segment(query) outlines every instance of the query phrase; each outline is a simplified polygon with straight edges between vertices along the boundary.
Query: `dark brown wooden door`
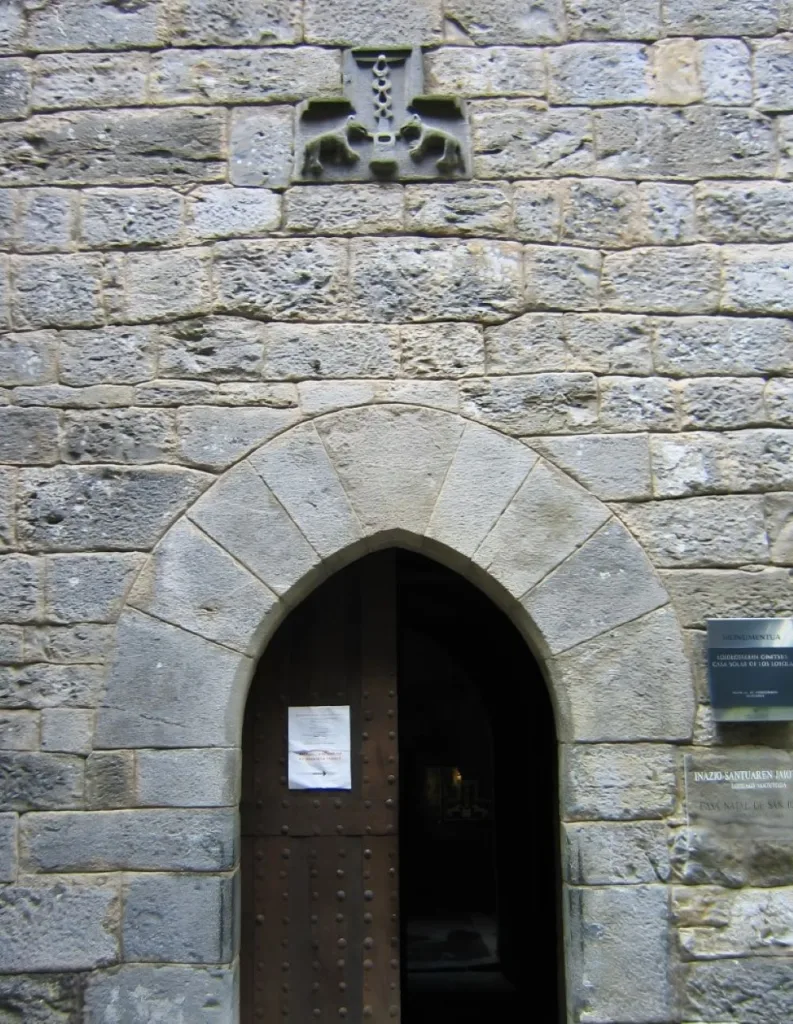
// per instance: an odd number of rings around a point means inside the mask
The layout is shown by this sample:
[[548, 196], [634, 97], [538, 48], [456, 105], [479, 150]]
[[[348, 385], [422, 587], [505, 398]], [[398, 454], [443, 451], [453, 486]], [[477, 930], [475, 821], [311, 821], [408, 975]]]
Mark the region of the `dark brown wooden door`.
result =
[[[340, 571], [290, 614], [263, 655], [248, 701], [243, 740], [242, 1024], [307, 1024], [311, 1021], [388, 1022], [400, 1019], [400, 985], [398, 901], [398, 779], [395, 562], [393, 552], [384, 552]], [[287, 725], [289, 706], [350, 705], [352, 790], [292, 790], [287, 783]]]

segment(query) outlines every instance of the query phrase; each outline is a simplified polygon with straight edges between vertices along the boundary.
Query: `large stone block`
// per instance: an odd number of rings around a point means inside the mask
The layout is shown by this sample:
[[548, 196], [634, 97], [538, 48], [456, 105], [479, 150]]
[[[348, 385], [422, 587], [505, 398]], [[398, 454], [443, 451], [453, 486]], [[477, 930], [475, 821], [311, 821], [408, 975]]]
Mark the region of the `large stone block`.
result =
[[513, 189], [514, 233], [517, 238], [526, 242], [541, 243], [558, 242], [561, 235], [563, 189], [560, 183], [553, 180], [515, 182]]
[[539, 373], [527, 376], [482, 378], [462, 381], [460, 390], [461, 410], [470, 417], [488, 423], [494, 427], [521, 435], [543, 434], [548, 432], [573, 433], [593, 428], [597, 419], [597, 380], [589, 373]]
[[285, 195], [285, 227], [294, 232], [320, 234], [361, 234], [403, 230], [405, 195], [402, 186], [387, 184], [366, 184], [346, 183], [338, 185], [328, 184], [318, 188], [312, 185], [293, 187]]
[[23, 49], [26, 27], [25, 12], [23, 8], [23, 0], [9, 0], [0, 11], [0, 52], [18, 52]]
[[148, 326], [143, 325], [135, 327], [107, 327], [85, 331], [69, 330], [58, 332], [59, 343], [58, 354], [60, 380], [65, 384], [79, 387], [108, 384], [130, 384], [149, 379], [155, 373], [155, 330]]
[[793, 1015], [793, 984], [788, 963], [769, 957], [753, 957], [742, 959], [718, 959], [712, 962], [691, 964], [685, 969], [683, 1002], [685, 1013], [689, 1018], [739, 1024], [767, 1024], [771, 1021], [784, 1021]]
[[22, 668], [0, 667], [0, 708], [38, 708], [67, 706], [74, 707], [90, 707], [95, 706], [103, 679], [103, 672], [95, 666], [83, 665], [60, 665], [34, 664]]
[[31, 385], [53, 382], [57, 373], [56, 353], [57, 349], [57, 335], [50, 331], [37, 331], [5, 335], [0, 350], [0, 386]]
[[765, 502], [766, 527], [769, 541], [772, 563], [784, 565], [793, 565], [793, 495], [786, 492], [766, 495]]
[[0, 750], [7, 751], [35, 751], [39, 749], [40, 741], [40, 716], [37, 712], [26, 710], [0, 711]]
[[691, 246], [679, 249], [663, 248], [639, 248], [627, 253], [606, 254], [603, 264], [602, 301], [607, 308], [622, 312], [645, 312], [706, 313], [718, 310], [721, 273], [719, 249], [709, 246]]
[[52, 326], [72, 327], [87, 326], [101, 322], [103, 318], [101, 302], [102, 264], [98, 257], [90, 255], [16, 257], [14, 263], [15, 292], [14, 299], [15, 323], [21, 327], [34, 328]]
[[473, 555], [473, 561], [504, 586], [514, 597], [521, 597], [566, 558], [602, 525], [610, 514], [608, 509], [555, 468], [540, 462], [531, 471], [503, 513]]
[[296, 319], [337, 320], [346, 318], [348, 257], [346, 243], [340, 240], [312, 239], [308, 240], [274, 239], [267, 241], [245, 243], [231, 242], [219, 243], [215, 250], [214, 274], [220, 309], [232, 313], [245, 313], [264, 318], [292, 320]]
[[171, 41], [178, 46], [257, 45], [265, 46], [294, 43], [300, 39], [300, 8], [291, 0], [269, 0], [265, 5], [259, 0], [179, 0], [174, 8], [169, 8]]
[[32, 48], [44, 50], [70, 50], [150, 47], [163, 43], [165, 37], [164, 10], [158, 0], [143, 0], [132, 7], [107, 3], [102, 0], [56, 0], [30, 9], [29, 18], [28, 39]]
[[694, 686], [681, 631], [672, 608], [665, 607], [589, 640], [558, 658], [556, 664], [562, 683], [567, 679], [572, 694], [571, 728], [574, 739], [591, 742], [658, 740], [685, 740], [691, 738], [694, 721]]
[[226, 1024], [236, 1015], [235, 979], [233, 971], [226, 969], [129, 965], [115, 971], [97, 973], [91, 976], [85, 994], [85, 1007], [91, 1024], [150, 1024], [158, 1020], [178, 1022], [180, 1015], [186, 1024]]
[[487, 328], [485, 334], [486, 367], [489, 374], [505, 375], [544, 371], [562, 371], [568, 369], [568, 353], [564, 319], [560, 314], [542, 313], [529, 313], [513, 319], [503, 324]]
[[548, 50], [549, 84], [549, 100], [555, 104], [594, 105], [639, 102], [647, 102], [650, 97], [650, 81], [647, 48], [637, 43], [575, 43]]
[[588, 111], [571, 108], [549, 108], [530, 100], [475, 101], [470, 104], [474, 155], [474, 173], [477, 178], [554, 177], [569, 174], [590, 174], [594, 172], [592, 116]]
[[793, 614], [793, 587], [789, 570], [770, 568], [753, 570], [727, 569], [666, 570], [662, 572], [663, 581], [683, 626], [704, 628], [707, 618], [740, 618], [789, 616]]
[[43, 578], [42, 574], [43, 564], [40, 559], [18, 555], [0, 555], [0, 621], [7, 623], [24, 623], [38, 620], [42, 617]]
[[[11, 882], [15, 880], [17, 872], [17, 827], [18, 819], [16, 814], [0, 814], [0, 882]], [[2, 997], [0, 993], [0, 1005], [2, 1005]]]
[[172, 461], [176, 444], [174, 414], [165, 410], [102, 409], [88, 412], [66, 412], [62, 422], [61, 444], [62, 460], [68, 463], [81, 463], [146, 464]]
[[667, 0], [664, 9], [664, 24], [669, 34], [703, 36], [756, 36], [770, 35], [784, 27], [784, 5], [777, 0], [755, 0], [750, 4], [735, 3], [730, 0]]
[[77, 232], [76, 225], [77, 196], [64, 189], [43, 189], [21, 190], [17, 202], [16, 247], [19, 251], [30, 252], [62, 251], [73, 248], [73, 240]]
[[35, 813], [26, 815], [22, 821], [20, 841], [22, 861], [26, 869], [44, 872], [145, 871], [182, 871], [211, 872], [232, 870], [237, 856], [236, 813], [232, 810], [195, 810], [154, 810]]
[[655, 39], [661, 34], [659, 0], [567, 0], [566, 7], [570, 39]]
[[698, 240], [695, 212], [694, 191], [692, 186], [662, 182], [642, 182], [638, 188], [642, 238], [649, 244], [658, 245], [683, 244]]
[[261, 375], [270, 380], [297, 380], [316, 377], [342, 378], [349, 377], [365, 378], [394, 377], [399, 375], [399, 334], [396, 328], [375, 324], [314, 325], [302, 324], [269, 324], [263, 327], [261, 334], [264, 341], [264, 363]]
[[793, 426], [793, 382], [788, 378], [768, 381], [764, 390], [764, 402], [767, 420], [773, 423], [788, 427]]
[[210, 185], [193, 190], [187, 200], [187, 233], [190, 238], [200, 241], [222, 238], [260, 236], [278, 228], [281, 221], [281, 200], [276, 194], [260, 188], [247, 188]]
[[157, 807], [208, 807], [235, 806], [239, 801], [240, 777], [240, 753], [238, 749], [206, 748], [175, 750], [141, 750], [136, 752], [135, 792], [137, 805]]
[[58, 417], [54, 411], [34, 408], [24, 409], [9, 407], [0, 407], [0, 461], [13, 464], [50, 463], [57, 461], [56, 447], [58, 430]]
[[793, 183], [777, 182], [750, 183], [702, 182], [696, 188], [697, 217], [701, 236], [709, 241], [722, 242], [765, 242], [788, 241], [793, 238]]
[[568, 894], [568, 910], [572, 945], [578, 952], [570, 965], [572, 976], [569, 981], [573, 1003], [581, 1019], [595, 1024], [640, 1021], [650, 1024], [663, 1024], [671, 1018], [674, 1011], [674, 993], [668, 932], [668, 896], [666, 886], [622, 886], [600, 889], [571, 889]]
[[[183, 519], [168, 531], [139, 575], [129, 597], [129, 604], [148, 614], [233, 649], [246, 652], [257, 633], [278, 609], [275, 595], [203, 533]], [[250, 528], [253, 509], [249, 503], [240, 501], [236, 509], [246, 508], [246, 528]], [[206, 517], [194, 511], [192, 518], [203, 521]]]
[[611, 520], [527, 595], [522, 602], [551, 651], [556, 654], [662, 606], [669, 599], [642, 549], [621, 524]]
[[148, 873], [125, 879], [122, 933], [125, 962], [188, 963], [210, 964], [228, 962], [234, 957], [234, 882], [232, 878], [189, 874], [173, 875]]
[[25, 656], [28, 661], [46, 661], [68, 664], [103, 664], [114, 639], [113, 626], [88, 623], [81, 623], [75, 625], [59, 626], [27, 627], [25, 638]]
[[663, 818], [674, 810], [676, 798], [676, 759], [674, 747], [660, 744], [580, 744], [563, 746], [562, 791], [563, 816], [567, 821], [588, 820], [638, 820]]
[[60, 623], [87, 622], [114, 622], [123, 605], [130, 587], [143, 562], [142, 556], [135, 554], [108, 554], [99, 553], [50, 556], [46, 563], [46, 594], [48, 618]]
[[449, 184], [426, 184], [408, 186], [405, 191], [406, 215], [406, 229], [421, 234], [488, 236], [494, 234], [509, 234], [512, 221], [512, 197], [508, 187], [498, 185], [461, 183]]
[[25, 883], [0, 888], [0, 930], [6, 939], [0, 948], [0, 972], [79, 970], [90, 969], [114, 963], [119, 959], [118, 922], [120, 908], [118, 881], [105, 878], [77, 879], [71, 877], [36, 880], [28, 879]]
[[86, 807], [92, 810], [106, 810], [130, 808], [135, 802], [135, 756], [132, 751], [93, 752], [86, 758]]
[[212, 302], [210, 264], [211, 253], [208, 249], [190, 248], [160, 253], [132, 254], [125, 259], [125, 280], [124, 315], [132, 321], [187, 316], [209, 312]]
[[449, 0], [446, 5], [445, 14], [464, 31], [467, 37], [478, 45], [492, 43], [551, 43], [560, 42], [565, 38], [566, 30], [563, 0], [542, 0], [529, 4], [507, 0]]
[[561, 310], [589, 310], [598, 308], [602, 260], [600, 252], [591, 249], [554, 246], [525, 246], [526, 303], [531, 308], [547, 308]]
[[[260, 507], [268, 526], [261, 532], [267, 538], [265, 547], [250, 535], [244, 536], [235, 525], [235, 496], [231, 481], [221, 483], [215, 488], [205, 504], [213, 503], [212, 515], [218, 516], [218, 505], [228, 502], [224, 512], [227, 524], [223, 534], [236, 534], [233, 550], [241, 560], [266, 579], [273, 578], [287, 584], [278, 566], [285, 567], [296, 558], [292, 584], [314, 564], [313, 552], [306, 547], [305, 540], [324, 558], [328, 559], [356, 543], [361, 537], [360, 527], [328, 453], [313, 425], [306, 424], [288, 432], [251, 455], [248, 461], [289, 516], [290, 523], [276, 509], [266, 488], [256, 486], [249, 480], [250, 492], [259, 496], [253, 507]], [[303, 536], [295, 533], [293, 524], [299, 528]], [[195, 512], [201, 516], [200, 503]]]
[[426, 409], [396, 406], [385, 409], [354, 410], [317, 421], [317, 428], [365, 534], [374, 535], [401, 530], [419, 536], [425, 531], [463, 430], [463, 421]]
[[78, 807], [82, 801], [84, 781], [84, 763], [81, 758], [67, 755], [29, 752], [8, 752], [0, 754], [0, 807], [5, 810], [27, 811], [37, 809], [42, 810]]
[[657, 371], [675, 377], [710, 375], [761, 375], [771, 373], [784, 373], [793, 361], [793, 324], [784, 319], [720, 317], [677, 317], [656, 320], [655, 358]]
[[112, 111], [38, 115], [23, 122], [3, 125], [0, 129], [0, 169], [7, 184], [173, 184], [223, 180], [226, 166], [222, 161], [222, 135], [225, 118], [216, 110], [193, 108], [167, 110], [126, 110], [122, 118]]
[[791, 286], [793, 279], [793, 245], [749, 245], [741, 247], [725, 246], [723, 308], [727, 311], [737, 312], [772, 313], [788, 314], [793, 313], [793, 296]]
[[442, 5], [440, 0], [397, 0], [386, 7], [374, 0], [306, 0], [303, 11], [303, 21], [306, 40], [312, 43], [361, 46], [420, 45], [441, 41], [443, 30]]
[[58, 709], [45, 709], [41, 716], [41, 746], [43, 751], [79, 754], [89, 754], [91, 747], [94, 723], [94, 711], [82, 709]]
[[432, 514], [426, 534], [465, 556], [471, 557], [498, 520], [503, 523], [502, 514], [537, 461], [535, 454], [519, 443], [509, 440], [492, 430], [469, 424], [465, 429]]
[[470, 97], [505, 96], [543, 96], [546, 92], [546, 75], [542, 49], [509, 46], [477, 47], [450, 47], [426, 53], [425, 64], [429, 92]]
[[405, 326], [400, 329], [401, 345], [401, 368], [404, 375], [415, 377], [456, 378], [484, 374], [484, 347], [482, 329], [476, 325], [453, 323], [432, 324]]
[[22, 626], [8, 626], [4, 625], [0, 627], [0, 664], [13, 664], [23, 660], [23, 642], [24, 632]]
[[231, 115], [229, 165], [230, 181], [237, 186], [265, 186], [271, 188], [283, 188], [290, 185], [293, 165], [294, 109], [290, 106], [235, 108]]
[[752, 54], [748, 46], [740, 39], [707, 39], [701, 41], [698, 46], [701, 82], [705, 102], [718, 105], [749, 106], [752, 99]]
[[289, 103], [323, 95], [338, 95], [341, 90], [341, 61], [337, 51], [306, 47], [281, 49], [265, 46], [259, 49], [184, 50], [166, 49], [153, 56], [150, 77], [150, 97], [154, 103], [199, 104]]
[[764, 502], [762, 496], [713, 496], [622, 505], [616, 511], [641, 544], [656, 565], [669, 567], [690, 566], [714, 567], [767, 562], [769, 555], [764, 516]]
[[182, 458], [191, 464], [221, 471], [242, 457], [247, 452], [295, 423], [299, 418], [296, 398], [282, 398], [276, 395], [272, 403], [262, 403], [262, 407], [226, 408], [202, 406], [180, 410], [178, 417], [179, 447]]
[[29, 108], [31, 86], [30, 75], [30, 61], [21, 58], [3, 57], [0, 61], [0, 120], [25, 117]]
[[157, 620], [131, 609], [120, 619], [116, 652], [109, 670], [106, 695], [98, 712], [95, 748], [231, 746], [239, 740], [233, 709], [242, 698], [239, 674], [250, 670], [247, 660], [238, 654], [175, 626]]
[[721, 177], [734, 178], [772, 176], [775, 172], [775, 144], [771, 119], [753, 111], [703, 105], [681, 108], [617, 107], [596, 111], [594, 115], [597, 144], [597, 172], [606, 176], [621, 178], [680, 178], [690, 180]]
[[[757, 426], [777, 421], [771, 408], [766, 407], [767, 384], [760, 378], [742, 378], [714, 377], [696, 379], [683, 382], [680, 389], [681, 425], [683, 429], [734, 429]], [[789, 408], [788, 396], [782, 395], [780, 406], [780, 425], [792, 425], [785, 423], [785, 410]]]
[[566, 879], [573, 885], [633, 885], [668, 881], [670, 873], [669, 854], [667, 844], [667, 825], [660, 822], [608, 823], [569, 824], [564, 826], [564, 867]]
[[177, 193], [163, 188], [131, 189], [99, 188], [84, 191], [81, 195], [81, 242], [89, 248], [148, 246], [166, 244], [178, 244], [182, 234], [183, 200]]
[[204, 490], [211, 479], [205, 474], [190, 470], [159, 467], [132, 469], [113, 467], [92, 468], [58, 467], [48, 471], [29, 469], [20, 472], [18, 526], [20, 539], [24, 544], [51, 551], [73, 551], [113, 548], [119, 550], [145, 549], [152, 546], [169, 523]]
[[565, 182], [562, 219], [562, 239], [569, 242], [596, 247], [617, 248], [634, 245], [641, 239], [640, 219], [640, 196], [637, 184], [605, 179], [586, 178], [580, 181]]
[[163, 326], [159, 332], [159, 348], [158, 371], [162, 377], [184, 377], [192, 379], [223, 380], [255, 380], [261, 377], [263, 362], [264, 327], [260, 324], [243, 318], [210, 316], [194, 319], [182, 320]]
[[44, 110], [140, 106], [146, 101], [146, 71], [139, 54], [69, 54], [40, 55], [35, 62], [31, 102], [34, 110]]
[[699, 67], [699, 49], [694, 39], [685, 38], [681, 39], [662, 39], [652, 47], [652, 100], [659, 105], [679, 106], [699, 102], [702, 98]]
[[789, 930], [789, 922], [793, 906], [793, 891], [790, 887], [774, 889], [746, 889], [726, 892], [723, 888], [695, 886], [673, 888], [672, 911], [679, 930], [681, 946], [687, 958], [699, 960], [754, 955], [772, 956], [789, 954], [793, 942]]
[[522, 255], [520, 246], [512, 242], [439, 240], [416, 237], [403, 239], [391, 239], [386, 245], [379, 239], [356, 239], [351, 242], [351, 290], [350, 315], [356, 319], [381, 321], [443, 319], [481, 319], [487, 321], [521, 311], [523, 306]]
[[649, 442], [645, 434], [608, 434], [531, 438], [531, 446], [602, 500], [633, 500], [650, 497], [652, 491]]

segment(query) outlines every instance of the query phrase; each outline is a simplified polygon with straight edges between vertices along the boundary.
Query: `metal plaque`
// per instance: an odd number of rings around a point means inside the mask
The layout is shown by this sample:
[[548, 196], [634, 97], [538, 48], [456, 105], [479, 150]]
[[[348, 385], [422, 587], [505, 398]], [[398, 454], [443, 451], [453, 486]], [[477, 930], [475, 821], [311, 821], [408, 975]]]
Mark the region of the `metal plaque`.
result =
[[793, 618], [757, 619], [708, 620], [708, 674], [711, 700], [715, 721], [732, 722], [783, 721], [793, 720]]
[[734, 832], [736, 836], [777, 834], [793, 831], [793, 756], [785, 751], [766, 749], [753, 751], [734, 751], [685, 755], [686, 806], [689, 825], [715, 827], [720, 831]]

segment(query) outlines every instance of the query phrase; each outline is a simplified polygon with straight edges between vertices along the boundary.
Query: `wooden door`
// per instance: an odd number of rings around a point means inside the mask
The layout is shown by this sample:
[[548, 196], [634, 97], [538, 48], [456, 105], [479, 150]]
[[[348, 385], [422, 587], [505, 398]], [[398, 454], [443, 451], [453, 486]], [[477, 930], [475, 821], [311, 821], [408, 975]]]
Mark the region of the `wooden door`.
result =
[[[310, 1020], [386, 1023], [400, 1019], [400, 983], [398, 901], [398, 781], [395, 560], [392, 552], [383, 552], [346, 568], [325, 583], [286, 619], [264, 654], [251, 689], [245, 720], [242, 816], [242, 1024], [309, 1024]], [[287, 723], [289, 706], [349, 705], [351, 726], [351, 790], [290, 790], [287, 775]]]

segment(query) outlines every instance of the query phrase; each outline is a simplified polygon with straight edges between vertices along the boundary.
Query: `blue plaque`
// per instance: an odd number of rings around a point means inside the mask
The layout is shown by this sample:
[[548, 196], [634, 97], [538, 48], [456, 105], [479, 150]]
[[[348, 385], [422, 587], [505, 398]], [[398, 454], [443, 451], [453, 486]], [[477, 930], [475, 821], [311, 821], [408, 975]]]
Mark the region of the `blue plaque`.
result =
[[708, 673], [711, 701], [716, 721], [730, 722], [793, 721], [793, 618], [761, 619], [740, 619], [708, 620]]

